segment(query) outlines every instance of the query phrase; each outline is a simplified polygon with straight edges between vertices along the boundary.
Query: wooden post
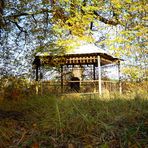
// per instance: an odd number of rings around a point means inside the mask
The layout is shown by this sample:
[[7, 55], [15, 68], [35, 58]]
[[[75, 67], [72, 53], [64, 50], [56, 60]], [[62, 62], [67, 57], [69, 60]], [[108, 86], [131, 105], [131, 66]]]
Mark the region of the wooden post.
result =
[[42, 72], [41, 67], [40, 65], [40, 93], [42, 96], [43, 92], [43, 82], [42, 84], [43, 80], [42, 82], [43, 76], [43, 72], [42, 74], [43, 70]]
[[63, 65], [61, 65], [61, 93], [63, 93]]
[[118, 71], [119, 83], [119, 93], [122, 94], [122, 90], [121, 77], [121, 72], [120, 61], [118, 61]]
[[93, 77], [94, 83], [93, 81], [94, 86], [93, 84], [94, 88], [93, 92], [96, 92], [96, 88], [97, 90], [95, 80], [96, 79], [95, 76], [95, 64], [93, 64]]
[[102, 95], [101, 80], [101, 60], [99, 55], [98, 57], [98, 78], [99, 82], [98, 80], [99, 90], [99, 95]]
[[93, 64], [93, 80], [95, 80], [95, 64]]
[[36, 93], [38, 96], [38, 89], [39, 91], [38, 84], [38, 71], [39, 67], [37, 63], [36, 65], [36, 81], [35, 85], [36, 89]]
[[39, 68], [37, 64], [36, 66], [36, 81], [38, 81], [38, 68]]

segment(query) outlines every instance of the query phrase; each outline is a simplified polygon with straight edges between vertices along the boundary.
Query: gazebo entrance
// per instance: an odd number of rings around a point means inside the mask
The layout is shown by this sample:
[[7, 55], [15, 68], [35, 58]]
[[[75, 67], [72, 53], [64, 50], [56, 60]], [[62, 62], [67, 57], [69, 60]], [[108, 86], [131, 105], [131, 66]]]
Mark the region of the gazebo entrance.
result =
[[[121, 92], [120, 70], [120, 60], [119, 58], [115, 58], [105, 52], [101, 51], [95, 45], [95, 50], [93, 49], [89, 49], [89, 52], [84, 51], [77, 50], [78, 52], [65, 53], [64, 55], [54, 55], [50, 53], [39, 53], [37, 54], [33, 63], [35, 65], [36, 73], [36, 81], [40, 80], [39, 79], [39, 69], [41, 66], [43, 67], [47, 65], [53, 67], [60, 67], [61, 78], [60, 79], [60, 85], [58, 82], [58, 86], [54, 88], [59, 90], [60, 87], [60, 92], [63, 93], [69, 93], [73, 92], [78, 93], [89, 93], [87, 92], [93, 93], [97, 93], [102, 94], [102, 90], [108, 83], [109, 85], [109, 81], [102, 81], [101, 74], [101, 67], [105, 66], [106, 65], [116, 65], [118, 68], [118, 72], [119, 80], [120, 81], [116, 82], [118, 86], [118, 90]], [[82, 69], [85, 65], [85, 67], [90, 66], [91, 64], [92, 70], [92, 79], [87, 80], [83, 80], [82, 75], [81, 73], [79, 77], [72, 74], [71, 78], [67, 79], [65, 75], [66, 69], [70, 69], [70, 68], [74, 69], [74, 67], [80, 68]], [[112, 88], [111, 83], [110, 81], [110, 88], [111, 86]], [[112, 84], [115, 85], [114, 81]]]
[[77, 77], [72, 77], [69, 83], [70, 85], [70, 90], [74, 92], [79, 92], [80, 90], [80, 79]]

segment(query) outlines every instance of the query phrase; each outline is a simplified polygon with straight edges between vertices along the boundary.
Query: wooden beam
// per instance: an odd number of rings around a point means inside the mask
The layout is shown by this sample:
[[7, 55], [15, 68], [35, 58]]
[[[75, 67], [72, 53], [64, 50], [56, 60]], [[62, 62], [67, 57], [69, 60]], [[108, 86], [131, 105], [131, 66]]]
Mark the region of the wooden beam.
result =
[[93, 64], [93, 80], [95, 80], [95, 64]]
[[98, 57], [98, 77], [99, 83], [98, 81], [99, 89], [99, 95], [102, 95], [101, 80], [101, 59], [99, 55]]
[[38, 84], [38, 71], [39, 67], [37, 63], [36, 66], [36, 81], [35, 85], [36, 95], [38, 95], [38, 89], [39, 91]]
[[63, 65], [61, 65], [61, 93], [63, 93]]
[[37, 64], [36, 65], [36, 81], [38, 81], [38, 70], [39, 68]]
[[119, 93], [122, 94], [122, 90], [121, 77], [121, 72], [120, 61], [118, 61], [118, 72], [119, 84]]

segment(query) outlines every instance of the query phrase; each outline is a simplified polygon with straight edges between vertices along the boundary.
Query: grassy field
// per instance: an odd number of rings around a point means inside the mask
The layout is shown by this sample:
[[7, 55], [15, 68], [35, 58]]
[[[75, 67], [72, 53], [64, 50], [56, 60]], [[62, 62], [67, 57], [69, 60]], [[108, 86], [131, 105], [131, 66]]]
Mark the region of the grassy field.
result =
[[117, 94], [111, 97], [100, 97], [96, 95], [78, 95], [56, 96], [52, 95], [42, 96], [33, 96], [27, 99], [21, 100], [16, 102], [12, 101], [2, 101], [0, 104], [0, 147], [3, 148], [29, 147], [36, 148], [40, 147], [43, 148], [101, 148], [139, 148], [144, 148], [148, 147], [148, 97], [145, 95], [119, 95]]

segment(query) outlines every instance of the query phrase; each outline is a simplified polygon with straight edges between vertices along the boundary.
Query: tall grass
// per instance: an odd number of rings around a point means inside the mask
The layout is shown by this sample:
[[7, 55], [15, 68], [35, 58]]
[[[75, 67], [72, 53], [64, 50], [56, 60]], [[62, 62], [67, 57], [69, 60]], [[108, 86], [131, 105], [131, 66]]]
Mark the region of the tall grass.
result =
[[6, 111], [10, 111], [22, 113], [22, 117], [15, 119], [10, 116], [9, 118], [1, 119], [0, 126], [2, 127], [0, 131], [1, 147], [16, 146], [21, 147], [37, 145], [41, 147], [99, 147], [147, 147], [148, 125], [148, 99], [146, 95], [124, 95], [114, 94], [116, 95], [109, 97], [111, 98], [100, 97], [96, 95], [90, 96], [86, 95], [80, 96], [78, 95], [60, 96], [59, 97], [51, 95], [41, 96], [34, 96], [22, 101], [18, 102], [12, 102], [4, 101], [0, 103], [1, 110]]

